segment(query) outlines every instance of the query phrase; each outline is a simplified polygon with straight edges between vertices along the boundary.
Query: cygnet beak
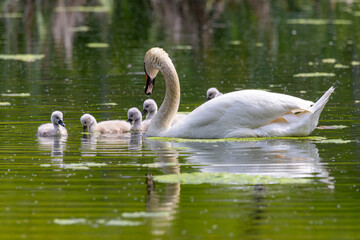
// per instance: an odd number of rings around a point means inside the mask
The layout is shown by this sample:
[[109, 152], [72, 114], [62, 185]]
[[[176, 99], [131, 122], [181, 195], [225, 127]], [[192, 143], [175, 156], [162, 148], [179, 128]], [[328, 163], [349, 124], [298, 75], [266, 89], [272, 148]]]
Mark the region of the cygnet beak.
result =
[[65, 126], [64, 122], [61, 120], [59, 120], [58, 123], [59, 124], [62, 126]]
[[148, 110], [144, 109], [141, 114], [143, 115], [147, 113], [147, 111]]
[[128, 119], [128, 122], [131, 123], [132, 123], [133, 120], [132, 119]]
[[83, 126], [83, 131], [84, 133], [87, 129], [87, 126]]

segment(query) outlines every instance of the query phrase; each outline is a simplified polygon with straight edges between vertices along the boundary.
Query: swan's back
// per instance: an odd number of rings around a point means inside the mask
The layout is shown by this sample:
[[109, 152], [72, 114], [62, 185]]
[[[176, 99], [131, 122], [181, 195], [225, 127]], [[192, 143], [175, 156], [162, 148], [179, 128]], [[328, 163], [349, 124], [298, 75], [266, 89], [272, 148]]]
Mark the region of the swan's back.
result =
[[59, 126], [58, 131], [58, 132], [55, 131], [54, 126], [52, 123], [47, 123], [40, 125], [38, 128], [37, 133], [36, 135], [40, 137], [49, 137], [57, 135], [67, 135], [67, 131], [65, 127]]
[[96, 128], [96, 132], [105, 133], [122, 133], [129, 132], [131, 127], [131, 125], [130, 123], [123, 120], [111, 120], [107, 121], [104, 121], [97, 124]]
[[215, 98], [210, 101], [206, 102], [197, 108], [167, 131], [165, 135], [170, 136], [193, 138], [217, 138], [237, 136], [256, 136], [255, 129], [265, 125], [296, 109], [308, 109], [314, 102], [287, 95], [257, 90], [243, 90], [225, 94]]

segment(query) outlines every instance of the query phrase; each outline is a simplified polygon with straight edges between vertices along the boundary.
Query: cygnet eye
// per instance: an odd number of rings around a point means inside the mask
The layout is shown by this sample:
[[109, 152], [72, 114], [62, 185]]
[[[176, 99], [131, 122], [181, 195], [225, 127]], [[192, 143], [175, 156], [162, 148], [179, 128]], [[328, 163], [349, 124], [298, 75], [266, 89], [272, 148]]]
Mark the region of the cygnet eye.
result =
[[134, 116], [131, 114], [130, 117], [131, 118]]
[[87, 124], [86, 120], [84, 123], [85, 124]]

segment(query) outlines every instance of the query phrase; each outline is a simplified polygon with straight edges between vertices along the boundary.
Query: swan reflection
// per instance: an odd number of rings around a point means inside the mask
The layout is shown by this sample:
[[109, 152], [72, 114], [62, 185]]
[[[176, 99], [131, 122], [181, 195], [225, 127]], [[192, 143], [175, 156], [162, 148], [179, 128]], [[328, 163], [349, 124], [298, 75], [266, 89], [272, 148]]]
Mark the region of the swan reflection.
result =
[[[178, 207], [180, 195], [180, 183], [163, 184], [165, 185], [165, 187], [157, 188], [154, 182], [150, 173], [146, 175], [146, 184], [147, 188], [146, 201], [146, 212], [153, 213], [160, 212], [164, 212], [169, 213], [159, 218], [154, 218], [151, 222], [151, 230], [152, 234], [157, 236], [164, 235], [172, 226], [172, 221], [175, 217], [176, 212]], [[164, 167], [161, 169], [164, 174], [176, 174], [180, 173], [180, 168], [178, 162], [178, 152], [171, 148], [171, 143], [167, 142], [149, 141], [147, 146], [154, 152], [157, 157], [155, 161], [159, 163], [165, 163]]]
[[316, 145], [309, 140], [284, 140], [271, 139], [267, 140], [242, 142], [216, 142], [212, 143], [198, 142], [174, 143], [172, 147], [177, 147], [186, 148], [186, 152], [190, 153], [187, 158], [188, 163], [201, 166], [195, 166], [199, 171], [206, 172], [218, 172], [237, 173], [257, 175], [265, 175], [277, 177], [299, 178], [308, 177], [317, 177], [326, 182], [330, 181], [329, 173], [321, 162]]

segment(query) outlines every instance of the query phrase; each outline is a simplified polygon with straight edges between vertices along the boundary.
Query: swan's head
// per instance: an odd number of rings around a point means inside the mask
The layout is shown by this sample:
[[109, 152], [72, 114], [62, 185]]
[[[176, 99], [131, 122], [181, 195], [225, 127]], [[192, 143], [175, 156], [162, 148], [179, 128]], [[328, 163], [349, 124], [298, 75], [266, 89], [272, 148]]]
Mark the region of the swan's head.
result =
[[143, 108], [142, 115], [143, 115], [147, 113], [149, 113], [156, 112], [158, 108], [156, 102], [152, 99], [149, 99], [145, 100], [143, 104]]
[[144, 68], [146, 76], [146, 81], [145, 94], [149, 95], [152, 93], [154, 86], [155, 82], [155, 78], [157, 75], [160, 69], [161, 69], [165, 59], [168, 59], [168, 55], [163, 49], [155, 47], [148, 50], [146, 54], [145, 53], [144, 64]]
[[207, 101], [212, 99], [218, 96], [222, 95], [217, 89], [213, 87], [214, 88], [209, 88], [207, 91], [206, 95], [207, 97]]
[[128, 118], [128, 122], [130, 122], [130, 123], [134, 121], [136, 121], [142, 118], [142, 115], [139, 109], [135, 107], [134, 107], [130, 109], [129, 109], [127, 114]]
[[66, 126], [65, 125], [63, 121], [63, 113], [59, 111], [54, 111], [51, 116], [51, 122], [56, 125]]
[[92, 115], [88, 114], [84, 114], [80, 119], [80, 121], [83, 127], [83, 132], [85, 132], [88, 128], [95, 123], [97, 123], [95, 118]]

